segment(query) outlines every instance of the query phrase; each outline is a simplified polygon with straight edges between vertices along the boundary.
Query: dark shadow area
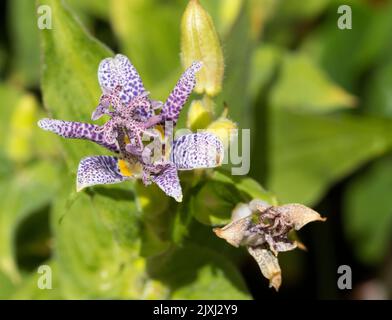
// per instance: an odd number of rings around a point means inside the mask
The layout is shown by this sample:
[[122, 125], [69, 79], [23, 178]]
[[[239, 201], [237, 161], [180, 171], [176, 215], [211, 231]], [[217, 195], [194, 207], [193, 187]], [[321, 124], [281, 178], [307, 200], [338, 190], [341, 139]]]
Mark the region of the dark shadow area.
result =
[[91, 189], [87, 189], [85, 192], [90, 196], [93, 197], [97, 194], [102, 196], [111, 198], [115, 200], [122, 201], [132, 201], [136, 198], [135, 197], [134, 193], [130, 190], [126, 190], [121, 188], [115, 188], [99, 187], [95, 187]]
[[16, 241], [15, 249], [16, 251], [16, 258], [18, 266], [21, 270], [32, 271], [49, 259], [51, 257], [52, 243], [52, 236], [50, 228], [50, 207], [48, 206], [33, 213], [21, 221], [17, 228], [15, 237]]

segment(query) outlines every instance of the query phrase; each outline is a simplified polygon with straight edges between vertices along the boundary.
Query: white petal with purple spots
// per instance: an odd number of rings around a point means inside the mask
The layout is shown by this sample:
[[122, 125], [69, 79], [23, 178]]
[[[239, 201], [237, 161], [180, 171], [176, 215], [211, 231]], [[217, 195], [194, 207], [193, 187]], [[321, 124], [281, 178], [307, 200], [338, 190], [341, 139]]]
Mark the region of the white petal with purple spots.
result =
[[81, 160], [79, 164], [77, 175], [77, 191], [80, 191], [85, 188], [90, 186], [102, 184], [112, 184], [119, 183], [125, 180], [128, 180], [129, 178], [122, 175], [118, 166], [118, 158], [111, 156], [93, 156], [91, 157], [87, 157]]
[[182, 191], [176, 168], [173, 164], [169, 163], [158, 175], [152, 176], [152, 180], [169, 196], [173, 197], [177, 202], [182, 202]]
[[196, 84], [196, 74], [202, 66], [202, 62], [194, 62], [181, 76], [172, 92], [171, 92], [162, 109], [161, 114], [163, 117], [163, 121], [172, 121], [176, 123], [178, 119], [180, 113], [189, 96], [193, 90]]
[[201, 133], [196, 133], [184, 135], [174, 141], [172, 148], [170, 159], [175, 165], [178, 170], [188, 170], [202, 168], [212, 168], [221, 165], [224, 157], [224, 149], [223, 144], [217, 136], [208, 132], [203, 132]]
[[113, 58], [107, 58], [101, 61], [98, 70], [98, 77], [99, 83], [104, 93], [109, 93], [114, 91], [116, 87], [121, 86], [121, 89], [119, 95], [123, 103], [127, 104], [135, 97], [145, 92], [145, 89], [140, 76], [135, 68], [126, 56], [118, 54]]

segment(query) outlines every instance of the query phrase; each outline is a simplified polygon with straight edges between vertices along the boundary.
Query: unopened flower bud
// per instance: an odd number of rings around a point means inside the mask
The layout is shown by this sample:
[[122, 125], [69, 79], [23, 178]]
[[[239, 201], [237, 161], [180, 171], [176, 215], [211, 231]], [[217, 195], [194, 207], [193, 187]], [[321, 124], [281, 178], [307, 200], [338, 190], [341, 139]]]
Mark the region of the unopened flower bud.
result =
[[190, 0], [182, 18], [181, 31], [181, 41], [182, 61], [184, 68], [188, 67], [195, 61], [202, 61], [203, 67], [197, 75], [197, 83], [195, 89], [196, 93], [206, 93], [210, 96], [215, 96], [221, 91], [224, 68], [223, 54], [219, 39], [212, 20], [209, 14], [200, 4], [198, 0]]
[[196, 100], [191, 103], [188, 113], [187, 122], [187, 127], [191, 129], [192, 131], [196, 131], [198, 129], [203, 129], [205, 128], [211, 123], [212, 119], [212, 113], [208, 107], [205, 104], [203, 100]]
[[237, 134], [236, 130], [237, 128], [237, 124], [229, 119], [224, 115], [223, 115], [213, 122], [207, 127], [207, 131], [212, 133], [219, 137], [220, 139], [223, 143], [225, 149], [227, 149], [230, 144], [231, 139], [233, 139]]

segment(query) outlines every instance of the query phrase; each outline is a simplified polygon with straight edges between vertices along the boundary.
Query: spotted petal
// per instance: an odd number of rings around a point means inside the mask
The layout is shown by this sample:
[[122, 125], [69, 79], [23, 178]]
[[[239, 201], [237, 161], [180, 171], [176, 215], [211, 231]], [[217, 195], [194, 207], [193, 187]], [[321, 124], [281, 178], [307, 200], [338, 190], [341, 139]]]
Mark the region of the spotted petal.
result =
[[188, 170], [202, 168], [212, 168], [221, 165], [224, 157], [224, 148], [222, 143], [218, 137], [211, 133], [207, 132], [203, 132], [201, 133], [196, 133], [184, 135], [182, 136], [173, 143], [171, 154], [171, 162], [173, 162], [178, 170]]
[[87, 157], [81, 160], [79, 164], [77, 175], [77, 191], [90, 186], [104, 184], [113, 184], [122, 182], [131, 178], [129, 171], [124, 171], [123, 166], [124, 160], [119, 159], [113, 156], [93, 156], [91, 157]]
[[38, 121], [38, 126], [44, 130], [53, 132], [65, 138], [81, 139], [88, 140], [92, 141], [118, 154], [119, 150], [116, 144], [112, 143], [107, 143], [104, 139], [102, 132], [97, 132], [98, 126], [93, 124], [76, 122], [67, 121], [52, 119], [45, 118]]
[[181, 202], [182, 200], [182, 191], [178, 176], [176, 167], [172, 164], [168, 164], [158, 175], [152, 176], [152, 180], [169, 196], [173, 197], [176, 201]]
[[195, 86], [196, 82], [196, 74], [200, 69], [203, 63], [199, 62], [194, 62], [182, 75], [173, 90], [170, 94], [162, 109], [161, 114], [163, 117], [163, 121], [172, 121], [176, 123], [178, 119], [181, 110]]
[[126, 56], [118, 54], [113, 58], [107, 58], [101, 61], [98, 70], [98, 77], [99, 83], [104, 93], [109, 93], [114, 91], [117, 86], [121, 86], [122, 89], [120, 90], [119, 95], [123, 103], [127, 104], [135, 97], [140, 95], [145, 92], [145, 89], [139, 74], [135, 68]]

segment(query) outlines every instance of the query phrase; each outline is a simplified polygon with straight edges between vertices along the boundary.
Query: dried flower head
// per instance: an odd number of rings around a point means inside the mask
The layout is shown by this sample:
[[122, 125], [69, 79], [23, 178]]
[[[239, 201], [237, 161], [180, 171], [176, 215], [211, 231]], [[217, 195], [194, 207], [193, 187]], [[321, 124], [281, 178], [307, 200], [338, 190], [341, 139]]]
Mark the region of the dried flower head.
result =
[[[178, 177], [177, 170], [189, 170], [199, 168], [212, 168], [220, 165], [223, 160], [223, 146], [219, 138], [212, 134], [207, 132], [183, 135], [173, 143], [167, 154], [157, 153], [162, 155], [155, 158], [154, 151], [166, 149], [165, 140], [157, 129], [166, 126], [173, 128], [183, 107], [196, 84], [195, 74], [199, 71], [202, 66], [200, 62], [195, 62], [184, 72], [164, 103], [150, 99], [149, 94], [145, 89], [141, 79], [135, 68], [126, 56], [119, 54], [112, 58], [105, 58], [100, 64], [98, 70], [98, 78], [102, 91], [98, 105], [92, 114], [92, 120], [96, 120], [105, 115], [109, 116], [109, 120], [102, 126], [92, 124], [51, 119], [42, 119], [37, 123], [41, 128], [55, 133], [63, 137], [90, 140], [114, 152], [118, 156], [93, 156], [82, 159], [78, 167], [77, 180], [77, 190], [98, 184], [109, 184], [118, 183], [130, 179], [141, 178], [146, 186], [153, 181], [168, 195], [174, 198], [178, 201], [182, 201], [182, 192]], [[154, 137], [154, 144], [144, 145], [143, 141], [145, 137]]]
[[[281, 284], [281, 272], [277, 257], [279, 252], [289, 251], [295, 249], [299, 243], [290, 239], [288, 234], [293, 230], [298, 230], [308, 223], [315, 221], [326, 221], [317, 212], [301, 204], [288, 204], [280, 206], [271, 206], [260, 200], [253, 200], [248, 205], [237, 206], [233, 213], [231, 222], [222, 228], [215, 228], [214, 231], [217, 236], [222, 238], [235, 247], [245, 246], [258, 263], [262, 273], [270, 282], [270, 287], [273, 286], [277, 291]], [[244, 217], [244, 212], [247, 213]]]

